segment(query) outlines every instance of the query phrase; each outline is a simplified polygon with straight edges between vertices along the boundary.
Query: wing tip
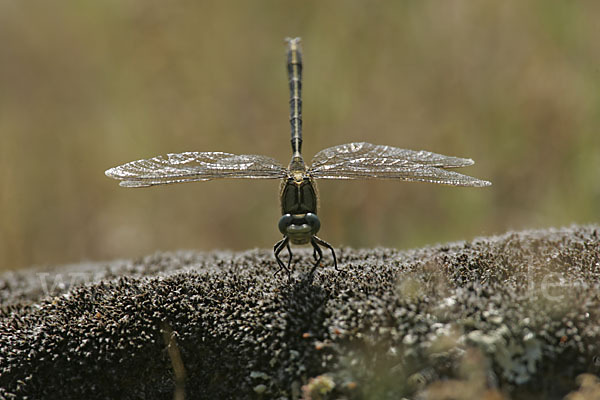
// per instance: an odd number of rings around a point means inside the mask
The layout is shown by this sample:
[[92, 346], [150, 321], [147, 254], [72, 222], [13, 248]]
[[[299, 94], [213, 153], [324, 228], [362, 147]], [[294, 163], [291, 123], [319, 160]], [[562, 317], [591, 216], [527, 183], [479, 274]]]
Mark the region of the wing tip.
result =
[[103, 173], [108, 177], [120, 181], [118, 186], [125, 187], [129, 187], [127, 188], [134, 187], [132, 188], [139, 187], [144, 187], [151, 186], [151, 184], [145, 183], [141, 181], [129, 180], [121, 173], [119, 167], [115, 167], [107, 169]]
[[474, 183], [470, 186], [479, 187], [487, 187], [492, 186], [492, 182], [484, 180], [479, 180], [479, 178], [476, 182], [472, 182]]
[[104, 174], [108, 177], [115, 179], [118, 179], [116, 174], [115, 171], [116, 168], [114, 167], [112, 168], [110, 168], [104, 171]]

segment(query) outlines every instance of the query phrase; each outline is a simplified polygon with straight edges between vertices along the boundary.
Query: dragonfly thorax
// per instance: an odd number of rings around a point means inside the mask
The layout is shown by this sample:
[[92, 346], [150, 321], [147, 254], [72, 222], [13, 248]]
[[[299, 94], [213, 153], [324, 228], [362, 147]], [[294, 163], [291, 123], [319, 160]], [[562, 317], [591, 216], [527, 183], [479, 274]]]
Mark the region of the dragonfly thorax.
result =
[[283, 180], [280, 195], [282, 215], [287, 214], [302, 214], [311, 213], [316, 214], [317, 210], [317, 194], [314, 183], [310, 177], [305, 174], [301, 177], [297, 177], [293, 176]]
[[279, 222], [279, 230], [283, 234], [294, 244], [307, 244], [320, 228], [320, 222], [316, 214], [317, 208], [317, 195], [314, 183], [308, 175], [304, 174], [301, 176], [291, 176], [282, 182], [281, 197], [281, 202], [282, 216]]

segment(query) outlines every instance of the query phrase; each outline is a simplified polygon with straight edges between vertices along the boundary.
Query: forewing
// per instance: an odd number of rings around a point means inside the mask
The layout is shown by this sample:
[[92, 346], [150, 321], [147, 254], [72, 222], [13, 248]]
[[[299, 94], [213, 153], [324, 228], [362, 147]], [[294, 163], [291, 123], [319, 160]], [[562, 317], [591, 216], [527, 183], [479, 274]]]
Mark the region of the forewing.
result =
[[126, 187], [143, 187], [156, 185], [228, 178], [273, 179], [277, 179], [286, 176], [286, 171], [282, 165], [272, 158], [259, 155], [237, 155], [220, 152], [186, 152], [133, 161], [110, 169], [105, 172], [107, 176], [121, 181], [120, 185]]
[[401, 160], [435, 167], [448, 168], [462, 167], [474, 164], [474, 160], [470, 159], [447, 156], [422, 150], [420, 151], [403, 149], [391, 146], [382, 145], [378, 145], [362, 142], [356, 143], [349, 143], [331, 147], [320, 151], [314, 157], [312, 161], [312, 168], [314, 169], [321, 165], [357, 159], [361, 158], [366, 159], [379, 159], [384, 158], [394, 160]]
[[350, 143], [324, 149], [315, 155], [308, 173], [316, 178], [325, 179], [399, 179], [407, 181], [417, 181], [446, 184], [456, 186], [488, 186], [492, 183], [451, 171], [441, 168], [453, 168], [472, 165], [474, 160], [447, 156], [430, 152], [407, 150], [389, 146], [375, 145], [367, 143]]

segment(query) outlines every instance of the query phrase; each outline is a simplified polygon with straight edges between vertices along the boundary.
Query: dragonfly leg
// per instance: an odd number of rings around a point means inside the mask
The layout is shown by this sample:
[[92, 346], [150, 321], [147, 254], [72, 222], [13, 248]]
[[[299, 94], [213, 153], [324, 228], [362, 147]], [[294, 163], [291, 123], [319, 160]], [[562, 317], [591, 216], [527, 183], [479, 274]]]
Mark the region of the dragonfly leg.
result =
[[316, 262], [318, 258], [318, 254], [316, 249], [313, 245], [313, 257]]
[[291, 248], [288, 241], [287, 245], [286, 245], [289, 256], [288, 262], [287, 264], [288, 270], [289, 268], [291, 272], [291, 267], [290, 269], [292, 258], [292, 253]]
[[[287, 246], [289, 252], [289, 239], [286, 235], [285, 237], [274, 245], [274, 254], [277, 262], [280, 268], [276, 271], [275, 275], [277, 275], [281, 270], [285, 270], [287, 272], [288, 276], [290, 275], [290, 271], [279, 257], [279, 253]], [[290, 261], [291, 259], [291, 251], [290, 253]]]
[[[328, 248], [331, 252], [333, 257], [334, 267], [335, 271], [340, 271], [337, 266], [337, 261], [335, 252], [333, 248], [330, 244], [314, 235], [311, 240], [311, 244], [312, 243], [314, 248], [318, 247], [314, 245], [319, 245]], [[320, 253], [320, 248], [319, 251]]]
[[315, 258], [316, 260], [314, 265], [310, 272], [310, 275], [313, 275], [316, 269], [320, 264], [321, 261], [323, 257], [323, 253], [318, 244], [319, 243], [315, 241], [314, 235], [311, 239], [311, 243], [313, 247], [314, 254], [318, 254], [318, 259], [316, 256]]

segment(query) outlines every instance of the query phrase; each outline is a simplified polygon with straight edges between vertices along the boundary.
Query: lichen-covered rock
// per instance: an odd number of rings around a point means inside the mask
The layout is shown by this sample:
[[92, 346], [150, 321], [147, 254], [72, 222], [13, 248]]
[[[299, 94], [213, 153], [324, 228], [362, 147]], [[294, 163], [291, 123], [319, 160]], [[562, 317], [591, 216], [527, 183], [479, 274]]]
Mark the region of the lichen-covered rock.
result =
[[0, 279], [0, 397], [42, 399], [119, 398], [171, 399], [177, 390], [189, 398], [384, 398], [559, 399], [578, 389], [576, 377], [582, 374], [591, 383], [600, 370], [600, 226], [577, 226], [563, 229], [522, 232], [409, 251], [387, 249], [357, 250], [345, 248], [338, 250], [340, 273], [326, 264], [312, 278], [306, 274], [311, 253], [299, 250], [294, 260], [297, 272], [290, 281], [283, 275], [274, 276], [277, 266], [270, 251], [196, 253], [192, 252], [160, 253], [140, 260], [66, 266], [49, 271], [33, 270], [5, 273]]

